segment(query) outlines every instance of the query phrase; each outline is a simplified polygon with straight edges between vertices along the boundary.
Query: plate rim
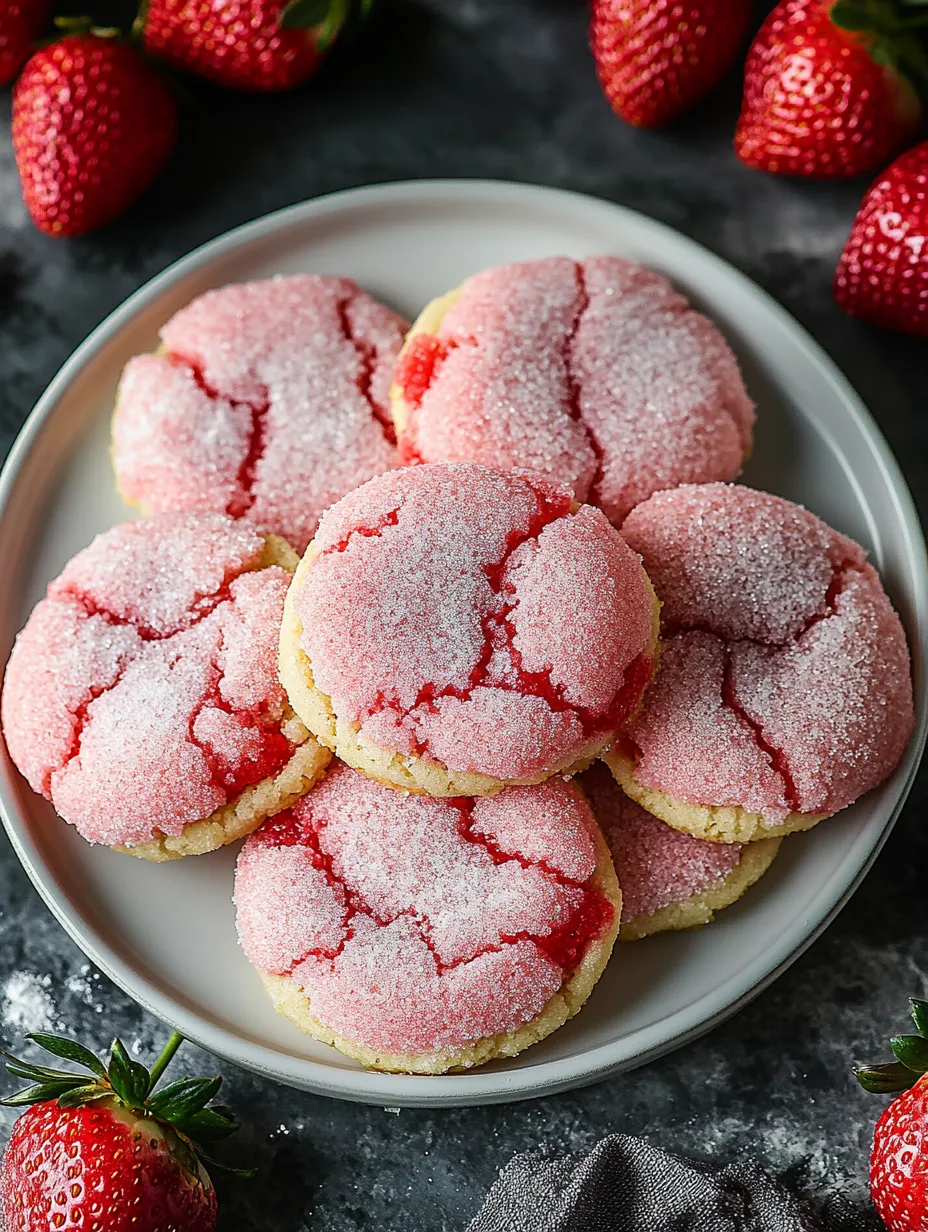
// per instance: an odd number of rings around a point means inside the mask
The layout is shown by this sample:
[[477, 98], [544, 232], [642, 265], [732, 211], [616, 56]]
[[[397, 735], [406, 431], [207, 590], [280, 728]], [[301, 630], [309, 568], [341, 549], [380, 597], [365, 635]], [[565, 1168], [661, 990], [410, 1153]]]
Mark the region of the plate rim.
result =
[[[18, 816], [12, 792], [0, 776], [0, 816], [15, 853], [46, 906], [78, 947], [136, 1003], [201, 1046], [238, 1065], [296, 1088], [357, 1102], [395, 1106], [457, 1106], [534, 1098], [585, 1085], [667, 1054], [726, 1020], [771, 984], [821, 936], [860, 885], [887, 840], [913, 785], [928, 733], [928, 700], [919, 688], [916, 729], [902, 765], [905, 773], [876, 841], [857, 839], [818, 896], [832, 897], [832, 882], [843, 882], [826, 913], [811, 928], [800, 925], [784, 931], [776, 945], [694, 1003], [659, 1021], [677, 1024], [671, 1034], [630, 1054], [616, 1040], [572, 1056], [509, 1070], [480, 1069], [464, 1074], [429, 1077], [387, 1074], [329, 1066], [308, 1058], [294, 1060], [293, 1072], [286, 1072], [272, 1062], [281, 1052], [206, 1021], [139, 975], [54, 888], [54, 878]], [[489, 203], [544, 204], [627, 219], [692, 250], [756, 297], [837, 391], [880, 468], [900, 525], [904, 527], [913, 583], [913, 665], [919, 685], [928, 619], [928, 551], [912, 495], [893, 452], [873, 416], [835, 361], [801, 324], [763, 288], [718, 254], [676, 229], [630, 208], [580, 192], [512, 181], [457, 178], [408, 180], [343, 190], [288, 206], [250, 221], [198, 246], [147, 281], [104, 318], [65, 361], [36, 403], [17, 436], [0, 473], [0, 519], [6, 513], [20, 471], [49, 422], [62, 395], [99, 352], [139, 312], [175, 282], [213, 260], [257, 240], [326, 215], [374, 205], [451, 201], [471, 193]], [[838, 874], [860, 845], [867, 848], [848, 883]], [[638, 1029], [639, 1035], [657, 1030], [657, 1023]], [[705, 1013], [706, 1001], [719, 1007]], [[757, 979], [746, 976], [762, 966]]]

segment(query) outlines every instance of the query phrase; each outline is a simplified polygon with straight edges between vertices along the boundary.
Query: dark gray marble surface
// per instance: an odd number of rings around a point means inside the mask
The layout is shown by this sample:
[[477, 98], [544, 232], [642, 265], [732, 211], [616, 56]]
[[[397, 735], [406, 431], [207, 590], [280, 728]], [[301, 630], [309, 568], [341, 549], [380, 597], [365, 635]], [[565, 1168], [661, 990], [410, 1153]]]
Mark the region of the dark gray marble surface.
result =
[[[182, 144], [168, 173], [136, 208], [101, 235], [68, 242], [48, 240], [32, 230], [22, 208], [6, 130], [0, 137], [0, 450], [4, 452], [37, 396], [80, 339], [129, 293], [190, 248], [244, 221], [323, 192], [374, 182], [428, 176], [497, 177], [570, 187], [626, 204], [669, 223], [736, 263], [791, 310], [833, 355], [868, 402], [899, 456], [923, 515], [928, 511], [928, 408], [925, 404], [926, 343], [873, 330], [844, 318], [829, 298], [830, 277], [865, 184], [810, 184], [761, 176], [738, 165], [730, 146], [739, 93], [735, 76], [714, 98], [669, 131], [645, 135], [613, 118], [598, 89], [586, 47], [583, 0], [385, 0], [382, 15], [359, 45], [341, 50], [308, 87], [290, 96], [252, 99], [192, 83]], [[500, 1166], [516, 1151], [541, 1145], [580, 1149], [613, 1129], [643, 1134], [661, 1145], [711, 1157], [750, 1152], [815, 1197], [839, 1193], [865, 1203], [868, 1141], [880, 1104], [859, 1092], [848, 1070], [851, 1059], [881, 1055], [886, 1034], [903, 1025], [906, 995], [926, 993], [928, 961], [924, 908], [928, 838], [922, 825], [928, 782], [923, 775], [890, 841], [852, 905], [798, 963], [748, 1008], [698, 1042], [631, 1074], [553, 1099], [481, 1109], [395, 1112], [299, 1094], [226, 1066], [228, 1097], [247, 1121], [235, 1152], [261, 1163], [259, 1180], [220, 1182], [223, 1230], [430, 1232], [463, 1229]], [[68, 1025], [104, 1048], [115, 1031], [150, 1055], [165, 1030], [91, 969], [40, 904], [5, 840], [0, 838], [0, 997], [5, 1038], [36, 1024]], [[190, 1047], [180, 1069], [212, 1064]]]

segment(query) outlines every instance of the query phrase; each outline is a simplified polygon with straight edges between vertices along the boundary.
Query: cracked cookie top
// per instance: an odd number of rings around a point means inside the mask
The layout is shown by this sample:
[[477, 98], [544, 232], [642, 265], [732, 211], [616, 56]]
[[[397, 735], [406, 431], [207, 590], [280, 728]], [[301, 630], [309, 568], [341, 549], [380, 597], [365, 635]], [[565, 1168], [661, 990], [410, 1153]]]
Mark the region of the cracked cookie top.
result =
[[346, 278], [297, 275], [228, 286], [203, 294], [169, 320], [161, 331], [162, 351], [129, 360], [121, 380], [113, 426], [113, 457], [118, 486], [125, 499], [153, 511], [208, 510], [246, 517], [263, 531], [278, 533], [303, 552], [324, 509], [353, 487], [397, 464], [387, 398], [390, 378], [407, 323]]
[[683, 902], [692, 896], [720, 883], [734, 871], [741, 857], [742, 845], [712, 842], [681, 833], [648, 812], [626, 795], [603, 762], [598, 761], [577, 779], [587, 796], [611, 852], [622, 893], [622, 924], [652, 915], [663, 908]]
[[623, 536], [643, 558], [662, 603], [662, 668], [639, 713], [626, 730], [637, 782], [690, 805], [739, 806], [773, 826], [792, 814], [834, 813], [883, 780], [898, 762], [914, 726], [909, 654], [903, 628], [862, 548], [803, 509], [779, 497], [735, 485], [711, 484], [659, 493], [633, 511], [623, 526]]
[[513, 1032], [538, 1015], [580, 963], [593, 940], [604, 936], [615, 923], [615, 907], [592, 881], [597, 870], [597, 827], [584, 796], [574, 785], [560, 780], [507, 790], [491, 798], [441, 800], [394, 791], [335, 763], [326, 778], [293, 809], [267, 822], [247, 840], [236, 866], [235, 900], [240, 939], [248, 959], [263, 973], [290, 977], [308, 996], [313, 1017], [338, 1035], [372, 1050], [409, 1055], [452, 1049], [498, 1034]]
[[451, 770], [480, 773], [510, 782], [567, 768], [592, 744], [615, 731], [637, 702], [649, 678], [656, 640], [655, 599], [639, 560], [599, 510], [572, 505], [570, 491], [539, 475], [495, 471], [475, 464], [435, 464], [389, 472], [348, 495], [327, 512], [291, 589], [291, 602], [301, 627], [299, 646], [309, 660], [313, 682], [338, 718], [356, 725], [369, 741], [396, 754], [429, 757]]
[[526, 467], [571, 487], [577, 499], [598, 505], [617, 526], [634, 506], [658, 490], [682, 484], [735, 478], [750, 447], [754, 414], [732, 352], [714, 323], [692, 309], [662, 276], [618, 257], [600, 256], [576, 262], [562, 256], [495, 268], [469, 278], [458, 291], [428, 307], [413, 327], [397, 367], [392, 399], [403, 461], [474, 461], [502, 468]]
[[252, 784], [278, 772], [294, 749], [281, 729], [286, 700], [276, 675], [276, 643], [290, 573], [277, 565], [263, 567], [269, 547], [252, 525], [217, 514], [167, 514], [110, 528], [75, 556], [50, 586], [17, 639], [5, 674], [1, 720], [10, 755], [34, 789], [50, 799], [58, 812], [91, 842], [132, 846], [162, 835], [179, 835], [186, 824], [207, 817]]

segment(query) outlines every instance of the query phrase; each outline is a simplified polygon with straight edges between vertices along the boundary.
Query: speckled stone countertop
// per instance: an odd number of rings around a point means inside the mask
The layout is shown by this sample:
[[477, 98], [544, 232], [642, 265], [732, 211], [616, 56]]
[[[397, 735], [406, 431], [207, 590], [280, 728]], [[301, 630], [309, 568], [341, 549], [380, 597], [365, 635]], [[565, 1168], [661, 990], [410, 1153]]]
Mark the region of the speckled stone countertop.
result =
[[[734, 78], [706, 105], [667, 132], [640, 134], [613, 118], [597, 87], [586, 46], [583, 0], [385, 0], [383, 13], [361, 44], [341, 50], [307, 88], [290, 96], [255, 99], [193, 83], [182, 145], [167, 175], [130, 214], [100, 235], [69, 242], [47, 240], [32, 229], [22, 209], [5, 123], [0, 145], [0, 449], [3, 455], [37, 396], [79, 341], [128, 294], [187, 250], [241, 222], [320, 193], [362, 184], [426, 176], [501, 177], [573, 188], [625, 204], [670, 224], [732, 261], [784, 304], [834, 356], [872, 409], [900, 459], [923, 515], [928, 514], [928, 407], [925, 402], [926, 343], [852, 323], [834, 307], [828, 292], [832, 271], [865, 185], [782, 181], [748, 171], [734, 160], [730, 140], [740, 90]], [[232, 1232], [442, 1232], [463, 1229], [501, 1166], [517, 1151], [542, 1145], [580, 1150], [612, 1130], [643, 1134], [662, 1146], [719, 1158], [749, 1151], [793, 1184], [821, 1200], [839, 1192], [863, 1206], [870, 1132], [880, 1104], [857, 1091], [849, 1061], [881, 1055], [887, 1034], [903, 1026], [906, 996], [928, 992], [928, 941], [925, 923], [928, 779], [923, 774], [894, 833], [851, 906], [788, 972], [732, 1021], [658, 1062], [582, 1091], [533, 1102], [462, 1110], [392, 1110], [341, 1103], [280, 1088], [227, 1065], [227, 1097], [247, 1122], [234, 1153], [261, 1163], [260, 1180], [221, 1182], [220, 1228]], [[165, 1030], [92, 969], [47, 913], [3, 838], [0, 842], [0, 1027], [8, 1042], [29, 1027], [66, 1024], [103, 1049], [116, 1031], [150, 1056]], [[179, 1068], [213, 1065], [191, 1046]], [[13, 1117], [2, 1109], [3, 1136]]]

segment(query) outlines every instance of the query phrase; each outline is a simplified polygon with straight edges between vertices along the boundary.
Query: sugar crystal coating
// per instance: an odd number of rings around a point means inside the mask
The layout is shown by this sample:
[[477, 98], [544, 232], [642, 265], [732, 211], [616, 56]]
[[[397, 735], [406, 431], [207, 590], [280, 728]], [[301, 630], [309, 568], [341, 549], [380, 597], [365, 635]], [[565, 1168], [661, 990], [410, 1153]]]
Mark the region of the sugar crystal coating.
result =
[[323, 517], [312, 550], [317, 556], [292, 601], [302, 626], [301, 647], [310, 659], [315, 686], [330, 698], [335, 711], [378, 744], [401, 754], [427, 754], [454, 770], [476, 771], [509, 780], [569, 764], [593, 735], [613, 730], [635, 703], [648, 678], [654, 602], [638, 560], [600, 512], [586, 506], [571, 515], [569, 492], [536, 475], [498, 472], [470, 464], [436, 464], [387, 473], [347, 496]]
[[235, 892], [239, 935], [247, 956], [262, 971], [291, 977], [309, 998], [312, 1014], [336, 1033], [369, 1047], [404, 1054], [456, 1047], [500, 1032], [515, 1030], [540, 1012], [613, 918], [613, 907], [589, 882], [596, 868], [595, 823], [581, 791], [559, 780], [478, 800], [442, 800], [406, 794], [381, 786], [336, 763], [326, 778], [291, 811], [271, 820], [248, 839], [237, 862]]
[[88, 841], [131, 846], [163, 835], [179, 835], [187, 823], [205, 818], [252, 783], [278, 771], [293, 749], [279, 729], [286, 699], [276, 677], [276, 640], [290, 574], [278, 567], [258, 568], [265, 541], [251, 525], [217, 514], [167, 514], [109, 529], [70, 561], [35, 609], [18, 637], [7, 668], [2, 701], [3, 730], [11, 756], [26, 778]]
[[635, 747], [635, 777], [644, 784], [654, 786], [687, 803], [736, 804], [749, 811], [763, 815], [773, 823], [781, 821], [792, 811], [779, 758], [776, 763], [758, 741], [757, 735], [732, 704], [729, 683], [728, 653], [725, 642], [709, 633], [696, 630], [664, 638], [660, 668], [640, 712], [626, 730]]
[[636, 780], [688, 804], [737, 805], [775, 825], [791, 813], [834, 813], [883, 780], [897, 764], [914, 727], [910, 663], [904, 630], [862, 548], [800, 507], [778, 497], [734, 485], [713, 484], [659, 493], [633, 511], [623, 526], [623, 536], [641, 556], [661, 598], [664, 646], [660, 673], [626, 734], [634, 749]]
[[572, 488], [577, 498], [600, 506], [617, 526], [634, 506], [655, 491], [682, 483], [735, 478], [750, 447], [754, 414], [733, 355], [714, 323], [692, 310], [664, 277], [618, 257], [600, 256], [577, 262], [561, 256], [494, 268], [471, 277], [441, 321], [436, 335], [414, 335], [397, 368], [396, 380], [411, 414], [400, 439], [400, 453], [407, 461], [474, 461], [497, 467], [526, 467], [549, 475]]
[[264, 531], [280, 533], [300, 551], [306, 546], [324, 509], [351, 488], [396, 464], [388, 407], [388, 386], [407, 323], [345, 278], [297, 275], [228, 286], [203, 294], [169, 320], [162, 330], [163, 353], [134, 357], [126, 367], [121, 383], [113, 429], [114, 461], [121, 493], [155, 511], [210, 510], [244, 516]]
[[707, 483], [655, 494], [626, 520], [622, 534], [634, 549], [647, 555], [649, 574], [662, 603], [662, 626], [668, 630], [705, 627], [730, 640], [749, 638], [776, 645], [798, 635], [811, 617], [825, 612], [835, 572], [861, 566], [867, 555], [860, 546], [788, 500], [740, 486]]
[[594, 814], [610, 849], [622, 893], [622, 924], [651, 915], [664, 907], [680, 903], [722, 881], [738, 866], [743, 846], [701, 840], [676, 830], [646, 811], [623, 792], [603, 762], [597, 762], [577, 779], [592, 804]]

